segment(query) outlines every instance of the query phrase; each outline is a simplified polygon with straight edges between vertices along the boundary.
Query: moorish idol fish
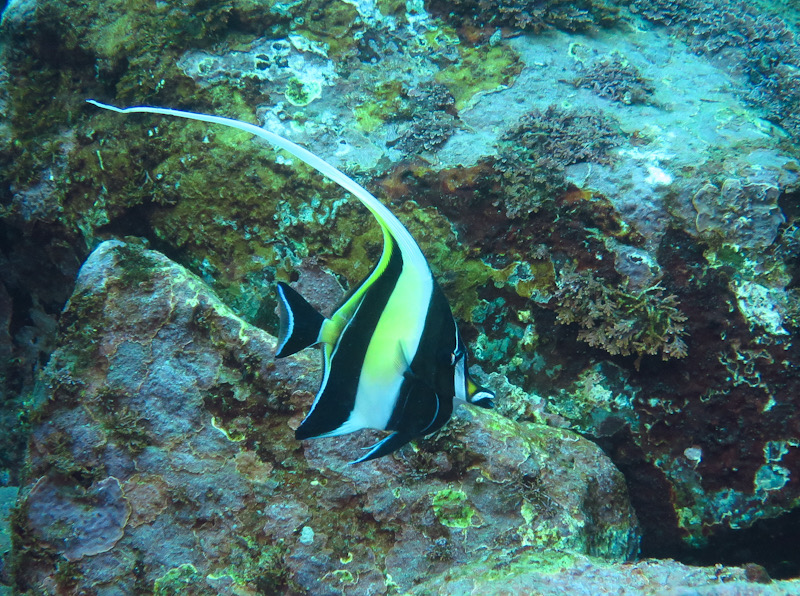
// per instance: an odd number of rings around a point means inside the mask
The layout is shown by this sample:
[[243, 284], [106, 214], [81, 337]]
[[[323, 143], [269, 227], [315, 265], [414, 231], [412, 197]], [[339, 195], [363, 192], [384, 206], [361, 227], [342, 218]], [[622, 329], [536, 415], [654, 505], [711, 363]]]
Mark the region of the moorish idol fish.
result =
[[384, 244], [381, 257], [371, 272], [349, 295], [329, 318], [324, 317], [291, 287], [280, 281], [277, 288], [280, 319], [277, 358], [283, 358], [315, 344], [322, 346], [324, 368], [321, 385], [309, 412], [294, 434], [298, 440], [342, 435], [366, 428], [387, 430], [392, 432], [353, 463], [363, 462], [392, 453], [416, 437], [427, 435], [441, 428], [451, 416], [455, 402], [465, 402], [488, 408], [493, 407], [494, 394], [473, 382], [468, 373], [467, 353], [448, 302], [436, 281], [421, 250], [409, 232], [389, 209], [359, 184], [311, 152], [280, 136], [251, 124], [223, 117], [152, 107], [134, 107], [123, 109], [89, 100], [93, 105], [121, 113], [152, 113], [220, 124], [251, 133], [292, 154], [353, 195], [366, 206], [381, 226]]

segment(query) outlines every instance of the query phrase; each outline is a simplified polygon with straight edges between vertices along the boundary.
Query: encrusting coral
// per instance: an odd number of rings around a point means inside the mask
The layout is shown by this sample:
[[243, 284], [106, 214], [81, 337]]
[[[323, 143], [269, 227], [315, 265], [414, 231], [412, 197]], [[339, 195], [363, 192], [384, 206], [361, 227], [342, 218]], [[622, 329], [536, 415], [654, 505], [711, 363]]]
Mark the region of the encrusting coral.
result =
[[697, 213], [696, 224], [697, 230], [702, 233], [716, 234], [730, 242], [748, 248], [763, 248], [772, 244], [776, 239], [779, 227], [786, 220], [777, 203], [780, 192], [779, 188], [770, 184], [746, 182], [735, 178], [727, 178], [720, 187], [710, 183], [706, 184], [696, 192], [692, 200]]
[[675, 295], [665, 295], [663, 290], [658, 284], [631, 294], [620, 288], [614, 288], [602, 282], [589, 271], [565, 271], [558, 277], [555, 298], [557, 322], [564, 324], [577, 323], [582, 327], [578, 337], [590, 345], [604, 349], [611, 354], [644, 356], [660, 354], [663, 360], [687, 356], [687, 346], [682, 338], [686, 333], [684, 324], [687, 318], [678, 308], [678, 301]]

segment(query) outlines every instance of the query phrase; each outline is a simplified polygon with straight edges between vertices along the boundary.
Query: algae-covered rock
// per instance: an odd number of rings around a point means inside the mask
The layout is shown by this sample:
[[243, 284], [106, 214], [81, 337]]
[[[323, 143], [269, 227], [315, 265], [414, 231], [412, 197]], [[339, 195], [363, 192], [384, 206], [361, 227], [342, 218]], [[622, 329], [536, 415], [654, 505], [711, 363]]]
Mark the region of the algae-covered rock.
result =
[[[0, 300], [0, 487], [18, 485], [31, 422], [32, 387], [53, 350], [57, 327], [69, 335], [77, 379], [95, 355], [94, 318], [72, 316], [95, 306], [79, 295], [61, 318], [80, 263], [104, 239], [142, 237], [210, 284], [225, 304], [249, 323], [275, 331], [273, 286], [318, 268], [349, 288], [364, 276], [379, 255], [381, 236], [373, 218], [312, 172], [235, 132], [152, 116], [123, 117], [85, 104], [87, 97], [121, 106], [157, 105], [239, 118], [288, 136], [354, 177], [394, 211], [418, 241], [460, 322], [475, 363], [504, 394], [498, 409], [525, 421], [549, 420], [596, 439], [625, 474], [642, 528], [645, 554], [738, 563], [755, 559], [781, 575], [799, 575], [798, 554], [772, 550], [772, 526], [797, 535], [800, 455], [800, 342], [800, 212], [797, 208], [800, 116], [800, 44], [794, 0], [762, 0], [745, 6], [728, 0], [638, 0], [628, 3], [548, 0], [365, 2], [227, 0], [168, 2], [11, 0], [0, 22]], [[185, 353], [189, 374], [156, 353], [145, 367], [142, 341], [120, 342], [99, 409], [76, 410], [70, 426], [86, 430], [52, 437], [45, 453], [66, 454], [72, 440], [92, 450], [106, 438], [92, 430], [99, 422], [136, 457], [149, 457], [153, 434], [184, 432], [204, 422], [195, 413], [132, 396], [143, 373], [158, 370], [165, 395], [184, 395], [209, 354]], [[256, 368], [225, 356], [227, 378], [204, 380], [202, 403], [228, 438], [247, 447], [236, 468], [265, 479], [285, 470], [258, 455], [269, 445], [286, 459], [297, 447], [287, 443], [283, 415], [296, 425], [316, 389], [318, 369], [302, 367], [306, 394], [264, 389], [269, 409], [246, 382]], [[124, 494], [137, 493], [159, 510], [170, 503], [165, 482], [137, 468], [138, 477], [119, 482]], [[243, 546], [235, 556], [239, 583], [286, 555]], [[106, 479], [60, 455], [49, 462], [62, 474], [80, 477], [89, 501]], [[157, 584], [163, 591], [195, 584], [204, 567], [181, 562]], [[458, 485], [428, 505], [455, 511], [471, 494]], [[98, 389], [66, 384], [52, 390], [93, 398]], [[139, 507], [127, 524], [147, 525], [155, 513]], [[196, 326], [217, 334], [201, 316]]]
[[59, 343], [39, 387], [41, 398], [29, 453], [29, 469], [14, 520], [17, 589], [34, 593], [340, 594], [404, 591], [438, 573], [494, 555], [513, 558], [517, 552], [566, 552], [590, 555], [610, 561], [626, 561], [637, 554], [639, 535], [623, 477], [598, 447], [568, 430], [511, 422], [497, 414], [463, 408], [442, 432], [413, 444], [390, 457], [359, 465], [348, 464], [374, 433], [299, 443], [292, 432], [312, 402], [321, 369], [312, 350], [278, 362], [274, 358], [275, 339], [232, 314], [201, 280], [156, 252], [116, 240], [100, 244], [84, 265], [64, 314]]
[[743, 568], [718, 566], [712, 567], [692, 567], [670, 560], [646, 560], [624, 564], [615, 564], [582, 555], [555, 553], [525, 552], [512, 561], [500, 561], [491, 557], [433, 578], [412, 590], [412, 594], [422, 596], [465, 594], [476, 596], [504, 594], [536, 594], [540, 596], [561, 596], [565, 594], [612, 594], [624, 596], [787, 596], [800, 594], [800, 581], [787, 581], [771, 582], [758, 565]]
[[6, 594], [11, 594], [10, 555], [11, 549], [10, 514], [17, 497], [18, 489], [15, 487], [0, 487], [0, 596], [6, 596]]

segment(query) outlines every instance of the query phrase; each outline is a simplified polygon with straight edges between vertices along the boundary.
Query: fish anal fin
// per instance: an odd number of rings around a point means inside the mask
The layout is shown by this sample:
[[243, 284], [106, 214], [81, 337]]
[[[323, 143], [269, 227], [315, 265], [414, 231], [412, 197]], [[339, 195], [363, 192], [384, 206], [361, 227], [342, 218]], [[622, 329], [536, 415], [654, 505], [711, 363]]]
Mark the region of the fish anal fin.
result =
[[363, 426], [348, 420], [336, 427], [331, 428], [328, 419], [317, 416], [316, 417], [312, 411], [295, 431], [295, 440], [301, 440], [321, 438], [338, 436], [355, 432], [364, 428]]
[[276, 358], [282, 358], [293, 354], [318, 342], [325, 318], [298, 293], [285, 283], [279, 281], [277, 289], [280, 321], [280, 326]]
[[350, 462], [351, 465], [364, 462], [388, 455], [407, 444], [413, 437], [408, 434], [397, 432], [393, 432], [373, 446], [370, 451], [360, 458]]

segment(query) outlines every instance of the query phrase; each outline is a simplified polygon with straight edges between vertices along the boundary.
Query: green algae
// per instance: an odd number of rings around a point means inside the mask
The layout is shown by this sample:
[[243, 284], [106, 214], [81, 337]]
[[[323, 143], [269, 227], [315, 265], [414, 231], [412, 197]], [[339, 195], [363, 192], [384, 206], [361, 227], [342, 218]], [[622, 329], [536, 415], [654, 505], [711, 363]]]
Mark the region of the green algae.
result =
[[[105, 317], [104, 311], [105, 297], [104, 293], [95, 293], [91, 291], [84, 291], [72, 295], [63, 313], [59, 325], [65, 342], [70, 342], [74, 349], [67, 354], [59, 354], [51, 360], [52, 369], [48, 368], [44, 373], [53, 387], [63, 389], [62, 399], [69, 395], [76, 403], [82, 396], [82, 383], [75, 381], [96, 364], [99, 354], [99, 345], [96, 339], [96, 334], [102, 327]], [[31, 408], [29, 412], [32, 422], [41, 419], [53, 404], [40, 402], [32, 398], [30, 402]]]
[[564, 527], [559, 527], [538, 521], [540, 516], [537, 510], [530, 501], [524, 500], [521, 506], [521, 514], [525, 522], [518, 530], [522, 546], [531, 546], [538, 550], [552, 550], [581, 552], [586, 550], [585, 545], [575, 536], [580, 536], [581, 524], [573, 520], [568, 523], [566, 533]]
[[321, 97], [322, 91], [322, 87], [319, 82], [310, 80], [306, 81], [296, 77], [292, 77], [287, 83], [284, 95], [289, 103], [295, 106], [302, 107]]
[[468, 498], [465, 492], [461, 490], [449, 489], [443, 489], [435, 494], [432, 499], [432, 505], [434, 513], [441, 524], [451, 528], [465, 529], [471, 527], [473, 518], [477, 512], [468, 502]]
[[612, 434], [624, 425], [634, 430], [638, 428], [638, 422], [633, 403], [637, 391], [625, 382], [625, 372], [605, 362], [586, 369], [581, 372], [573, 384], [548, 401], [547, 411], [556, 413], [569, 421], [573, 430], [597, 436]]
[[493, 91], [509, 86], [523, 68], [518, 57], [510, 47], [504, 44], [500, 44], [496, 46], [458, 47], [461, 55], [458, 62], [439, 71], [435, 76], [436, 81], [445, 85], [456, 100], [456, 109], [461, 110], [467, 107], [475, 96], [480, 93]]
[[201, 586], [205, 583], [205, 578], [200, 574], [195, 566], [189, 563], [185, 563], [175, 568], [170, 569], [167, 573], [155, 580], [153, 588], [154, 596], [178, 596], [184, 594], [198, 593], [198, 590], [202, 590]]
[[79, 564], [71, 561], [62, 560], [57, 562], [56, 570], [54, 574], [54, 579], [59, 588], [67, 593], [71, 592], [75, 590], [82, 575]]
[[[481, 411], [473, 413], [481, 417], [483, 424], [501, 436], [508, 439], [518, 437], [518, 428], [517, 423], [513, 421], [494, 410], [481, 410]], [[528, 442], [526, 440], [524, 443], [526, 449], [525, 453], [525, 457], [529, 457], [530, 453]]]
[[233, 542], [234, 546], [230, 555], [228, 566], [222, 570], [209, 575], [209, 579], [214, 580], [229, 578], [235, 586], [250, 593], [263, 594], [275, 594], [285, 592], [289, 578], [289, 573], [283, 560], [288, 550], [282, 543], [270, 545], [260, 544], [253, 538], [249, 536], [237, 536]]
[[560, 572], [564, 569], [569, 569], [575, 566], [576, 561], [588, 559], [598, 566], [605, 566], [608, 564], [603, 560], [592, 557], [580, 556], [566, 552], [552, 551], [525, 551], [519, 559], [515, 561], [507, 568], [496, 572], [497, 579], [500, 579], [511, 570], [523, 571], [529, 568], [534, 568], [537, 572], [545, 574], [552, 574]]
[[353, 574], [350, 570], [343, 569], [333, 570], [332, 574], [338, 579], [340, 583], [347, 584], [353, 584], [357, 583], [357, 579], [355, 578]]
[[376, 89], [369, 99], [355, 106], [353, 112], [359, 128], [365, 132], [372, 132], [391, 118], [396, 118], [407, 109], [403, 99], [404, 85], [399, 81], [388, 81], [378, 85]]
[[140, 287], [153, 281], [153, 270], [157, 265], [156, 261], [148, 256], [146, 252], [140, 248], [132, 246], [131, 244], [123, 244], [116, 249], [120, 260], [125, 260], [125, 265], [123, 269], [120, 278], [121, 283], [132, 286], [136, 286]]
[[310, 40], [324, 45], [327, 49], [330, 56], [339, 57], [352, 50], [357, 38], [356, 34], [359, 13], [353, 2], [330, 2], [326, 0], [312, 0], [301, 4], [294, 11], [293, 29]]
[[120, 446], [128, 449], [133, 455], [137, 455], [150, 444], [150, 437], [142, 414], [125, 406], [119, 406], [116, 394], [106, 388], [98, 394], [98, 400], [100, 404], [98, 411], [103, 413], [98, 420], [108, 435]]

